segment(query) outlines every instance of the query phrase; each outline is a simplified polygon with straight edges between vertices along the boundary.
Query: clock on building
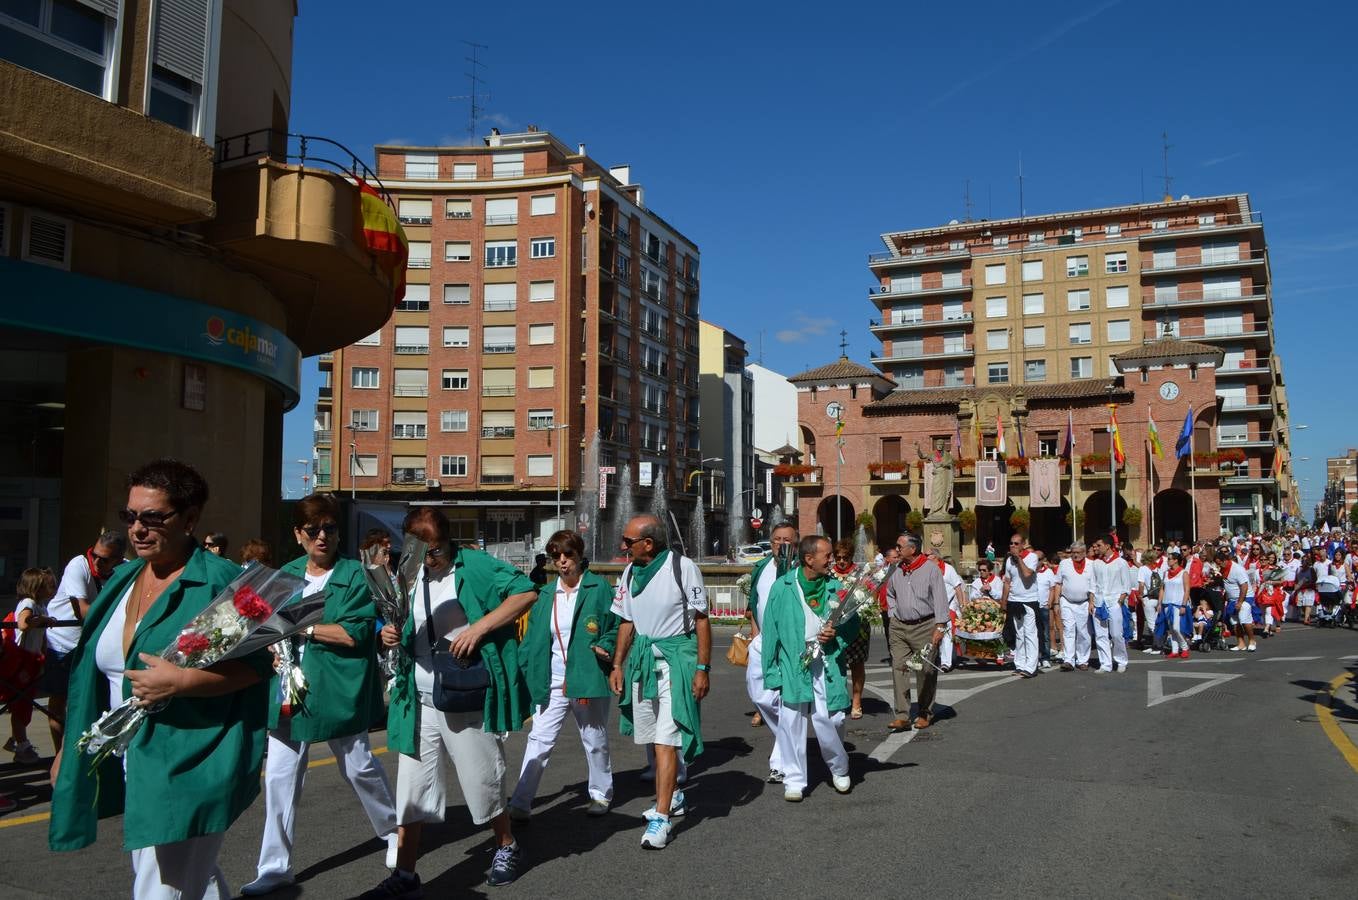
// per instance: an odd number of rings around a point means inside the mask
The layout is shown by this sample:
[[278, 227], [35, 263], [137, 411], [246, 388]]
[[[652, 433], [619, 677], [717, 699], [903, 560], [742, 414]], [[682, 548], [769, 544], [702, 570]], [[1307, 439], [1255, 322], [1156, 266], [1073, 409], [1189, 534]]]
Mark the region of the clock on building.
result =
[[845, 409], [843, 404], [838, 401], [832, 401], [826, 405], [826, 413], [827, 417], [833, 420], [838, 420], [842, 415]]
[[1166, 401], [1173, 401], [1178, 398], [1180, 391], [1179, 386], [1173, 381], [1166, 381], [1159, 387], [1159, 394], [1162, 399]]

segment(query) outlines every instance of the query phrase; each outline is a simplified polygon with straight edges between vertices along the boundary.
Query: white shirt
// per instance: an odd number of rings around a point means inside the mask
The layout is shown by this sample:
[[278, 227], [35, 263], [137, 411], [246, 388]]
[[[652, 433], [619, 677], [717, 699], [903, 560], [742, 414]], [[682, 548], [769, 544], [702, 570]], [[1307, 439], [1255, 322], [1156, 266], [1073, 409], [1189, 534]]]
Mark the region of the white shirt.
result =
[[[773, 586], [777, 579], [777, 562], [774, 561], [765, 566], [760, 575], [759, 581], [753, 586], [753, 594], [755, 601], [755, 621], [762, 626], [769, 596]], [[754, 637], [750, 647], [757, 652], [762, 652], [762, 630]]]
[[[93, 577], [85, 555], [81, 554], [70, 560], [66, 566], [56, 593], [49, 603], [49, 615], [58, 620], [72, 620], [79, 617], [73, 603], [73, 598], [80, 598], [92, 603], [96, 594]], [[54, 651], [64, 654], [74, 650], [80, 635], [80, 626], [64, 626], [46, 629], [47, 645]]]
[[1229, 568], [1222, 567], [1223, 584], [1227, 600], [1242, 600], [1249, 594], [1249, 578], [1243, 566], [1234, 561], [1230, 561]]
[[[430, 578], [428, 583], [430, 608], [433, 614], [434, 624], [432, 634], [437, 635], [436, 641], [441, 641], [440, 650], [447, 651], [449, 641], [470, 626], [458, 598], [453, 566], [449, 566], [439, 578]], [[414, 633], [415, 684], [418, 691], [424, 694], [431, 694], [434, 686], [433, 661], [430, 640], [431, 630], [427, 625], [424, 597], [425, 569], [423, 564], [417, 572], [411, 605]]]
[[1037, 573], [1037, 589], [1039, 602], [1045, 606], [1051, 599], [1052, 588], [1059, 582], [1057, 571], [1045, 564]]
[[552, 656], [551, 665], [552, 682], [551, 686], [553, 690], [559, 690], [564, 683], [566, 670], [566, 658], [569, 650], [575, 611], [580, 587], [579, 583], [573, 588], [569, 588], [558, 578], [554, 600], [552, 629], [549, 638]]
[[1016, 603], [1033, 603], [1039, 601], [1039, 590], [1036, 572], [1038, 561], [1036, 554], [1030, 551], [1025, 554], [1022, 559], [1023, 565], [1035, 573], [1034, 578], [1030, 585], [1024, 583], [1017, 562], [1011, 557], [1006, 557], [1004, 565], [1005, 574], [1010, 580], [1008, 601]]
[[[30, 621], [28, 628], [22, 632], [16, 630], [16, 640], [20, 648], [31, 654], [40, 654], [45, 646], [45, 629]], [[17, 623], [21, 613], [26, 610], [31, 610], [33, 617], [47, 615], [46, 609], [38, 604], [31, 598], [24, 598], [18, 603], [15, 610], [15, 619]]]
[[957, 596], [957, 587], [964, 585], [964, 581], [951, 564], [943, 562], [943, 579], [950, 609], [954, 611], [960, 612]]
[[704, 583], [696, 564], [686, 557], [680, 557], [680, 572], [682, 585], [676, 584], [670, 559], [666, 558], [639, 595], [632, 595], [630, 566], [624, 570], [616, 589], [612, 609], [613, 613], [632, 623], [637, 633], [656, 639], [668, 638], [685, 633], [685, 605], [689, 611], [689, 623], [697, 613], [707, 614], [707, 603]]
[[1187, 572], [1184, 568], [1177, 575], [1170, 577], [1166, 574], [1163, 584], [1161, 599], [1163, 603], [1183, 605], [1187, 594]]
[[1065, 559], [1060, 562], [1058, 570], [1058, 577], [1060, 581], [1062, 599], [1068, 602], [1075, 603], [1087, 602], [1094, 589], [1093, 582], [1093, 563], [1088, 558], [1081, 562], [1083, 571], [1077, 571], [1074, 559]]
[[1340, 589], [1340, 581], [1339, 568], [1328, 562], [1323, 561], [1314, 563], [1317, 580], [1317, 591], [1336, 591]]
[[1286, 562], [1283, 566], [1284, 574], [1284, 580], [1295, 583], [1301, 564], [1300, 560], [1292, 559]]
[[968, 598], [974, 600], [984, 598], [998, 601], [1001, 597], [1003, 588], [1002, 581], [999, 577], [993, 576], [988, 584], [978, 576], [972, 583]]
[[1125, 595], [1129, 594], [1135, 585], [1135, 578], [1132, 568], [1126, 560], [1118, 555], [1109, 560], [1094, 560], [1092, 564], [1094, 579], [1094, 592], [1098, 600], [1105, 602], [1116, 602]]
[[[126, 621], [127, 607], [135, 585], [135, 581], [128, 588], [109, 617], [95, 649], [95, 660], [97, 668], [106, 676], [110, 687], [110, 708], [116, 707], [123, 702], [123, 685], [126, 662], [126, 655], [123, 649], [123, 638]], [[83, 557], [78, 562], [84, 563]]]

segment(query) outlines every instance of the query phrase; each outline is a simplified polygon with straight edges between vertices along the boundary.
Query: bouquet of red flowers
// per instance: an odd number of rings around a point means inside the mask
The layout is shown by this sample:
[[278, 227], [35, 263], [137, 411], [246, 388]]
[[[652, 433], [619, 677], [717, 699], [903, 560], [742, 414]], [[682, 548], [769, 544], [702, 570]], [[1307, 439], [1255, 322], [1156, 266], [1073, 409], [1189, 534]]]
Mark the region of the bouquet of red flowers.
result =
[[[301, 601], [305, 580], [256, 563], [247, 568], [182, 629], [174, 641], [159, 654], [161, 658], [183, 668], [204, 668], [228, 660], [243, 657], [299, 632], [320, 621], [324, 607], [323, 592]], [[94, 757], [96, 766], [110, 755], [123, 757], [147, 716], [164, 709], [165, 703], [148, 706], [130, 697], [98, 718], [78, 740], [77, 749]]]

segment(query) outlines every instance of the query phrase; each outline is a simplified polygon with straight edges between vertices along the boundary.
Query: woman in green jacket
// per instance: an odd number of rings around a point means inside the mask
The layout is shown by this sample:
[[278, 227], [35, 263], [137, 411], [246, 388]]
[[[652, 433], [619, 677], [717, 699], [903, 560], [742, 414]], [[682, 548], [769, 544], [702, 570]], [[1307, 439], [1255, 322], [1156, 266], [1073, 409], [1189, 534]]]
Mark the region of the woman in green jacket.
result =
[[613, 695], [607, 682], [620, 619], [612, 613], [613, 587], [604, 579], [584, 569], [584, 540], [574, 531], [564, 530], [554, 533], [546, 545], [547, 556], [555, 562], [559, 578], [544, 585], [530, 614], [526, 633], [519, 647], [520, 668], [524, 671], [535, 709], [518, 783], [509, 803], [510, 816], [526, 822], [541, 778], [569, 708], [578, 727], [586, 754], [589, 776], [589, 815], [604, 815], [610, 807], [613, 790], [608, 734], [608, 717]]
[[376, 610], [359, 562], [339, 556], [340, 506], [332, 495], [314, 494], [299, 500], [294, 509], [294, 536], [306, 554], [283, 567], [283, 571], [306, 579], [305, 596], [324, 591], [325, 607], [321, 623], [307, 628], [299, 642], [295, 638], [293, 653], [307, 684], [299, 706], [284, 706], [277, 675], [271, 685], [268, 750], [265, 772], [265, 823], [256, 879], [241, 889], [246, 896], [266, 894], [293, 882], [291, 863], [296, 812], [301, 797], [310, 744], [327, 741], [343, 779], [355, 791], [378, 837], [388, 840], [388, 867], [396, 865], [396, 821], [391, 789], [384, 769], [373, 756], [367, 731], [384, 713], [375, 649]]
[[[138, 560], [118, 568], [90, 608], [74, 652], [65, 738], [52, 770], [54, 787], [48, 842], [53, 850], [76, 850], [96, 841], [97, 819], [122, 813], [124, 845], [132, 854], [135, 897], [231, 896], [217, 861], [226, 831], [258, 794], [267, 716], [267, 679], [272, 661], [267, 651], [200, 669], [183, 669], [157, 656], [241, 571], [235, 564], [203, 551], [193, 533], [208, 497], [208, 486], [198, 471], [179, 461], [162, 459], [146, 464], [129, 475], [127, 507], [119, 512]], [[146, 721], [121, 760], [111, 756], [96, 772], [75, 746], [80, 736], [110, 705], [132, 695], [145, 704], [168, 703]]]

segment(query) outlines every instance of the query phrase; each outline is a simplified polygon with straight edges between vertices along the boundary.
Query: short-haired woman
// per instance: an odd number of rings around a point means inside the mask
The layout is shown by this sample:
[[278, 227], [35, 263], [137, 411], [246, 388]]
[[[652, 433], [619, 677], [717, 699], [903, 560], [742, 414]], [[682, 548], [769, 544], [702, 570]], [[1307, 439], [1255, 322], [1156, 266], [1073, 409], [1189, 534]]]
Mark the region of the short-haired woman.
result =
[[256, 561], [266, 566], [273, 566], [272, 548], [268, 542], [258, 538], [254, 538], [247, 541], [241, 548], [241, 565], [244, 566]]
[[[126, 507], [120, 511], [137, 560], [117, 568], [90, 608], [72, 659], [68, 715], [63, 747], [54, 764], [49, 844], [53, 850], [76, 850], [95, 842], [97, 819], [122, 813], [123, 845], [131, 850], [135, 897], [231, 896], [217, 861], [227, 829], [257, 796], [265, 743], [265, 716], [272, 659], [267, 651], [200, 669], [182, 669], [156, 655], [240, 573], [238, 565], [204, 551], [194, 533], [208, 498], [208, 484], [191, 465], [164, 458], [140, 467], [128, 477]], [[131, 695], [146, 705], [168, 703], [135, 735], [122, 761], [112, 756], [94, 773], [75, 745], [80, 736], [109, 706], [110, 695], [116, 703]]]
[[529, 615], [526, 632], [518, 655], [534, 704], [533, 724], [528, 738], [518, 783], [508, 805], [511, 817], [527, 821], [542, 774], [548, 763], [568, 710], [574, 717], [585, 751], [588, 770], [589, 815], [599, 816], [609, 812], [613, 789], [607, 722], [613, 697], [608, 681], [620, 618], [612, 613], [613, 591], [608, 581], [585, 568], [583, 538], [572, 530], [561, 530], [550, 536], [545, 555], [555, 563], [558, 577], [543, 586]]
[[341, 510], [334, 496], [316, 493], [300, 500], [294, 508], [294, 537], [305, 554], [281, 569], [306, 580], [305, 596], [324, 592], [325, 606], [321, 623], [309, 627], [294, 644], [294, 656], [308, 685], [300, 707], [284, 708], [276, 675], [271, 693], [267, 763], [265, 770], [265, 821], [256, 879], [241, 889], [246, 896], [266, 894], [293, 882], [291, 852], [294, 845], [294, 829], [311, 743], [326, 741], [338, 765], [340, 775], [357, 795], [377, 836], [388, 841], [387, 866], [395, 866], [396, 822], [391, 789], [385, 771], [373, 756], [367, 730], [382, 717], [383, 705], [375, 652], [375, 607], [359, 562], [339, 555]]
[[[420, 881], [415, 872], [424, 822], [442, 822], [447, 793], [445, 757], [452, 760], [468, 811], [477, 825], [490, 824], [495, 836], [495, 852], [486, 883], [504, 885], [518, 877], [520, 860], [505, 802], [504, 733], [519, 729], [528, 715], [529, 696], [519, 668], [515, 622], [538, 597], [532, 582], [515, 568], [482, 552], [455, 545], [447, 516], [437, 507], [419, 506], [408, 512], [403, 528], [429, 545], [410, 604], [411, 613], [401, 633], [391, 624], [383, 625], [381, 644], [407, 649], [392, 688], [388, 713], [388, 747], [399, 752], [396, 800], [399, 842], [396, 871], [362, 897], [368, 900], [420, 896]], [[434, 647], [462, 658], [483, 663], [490, 679], [482, 710], [475, 712], [443, 712], [434, 707]]]

